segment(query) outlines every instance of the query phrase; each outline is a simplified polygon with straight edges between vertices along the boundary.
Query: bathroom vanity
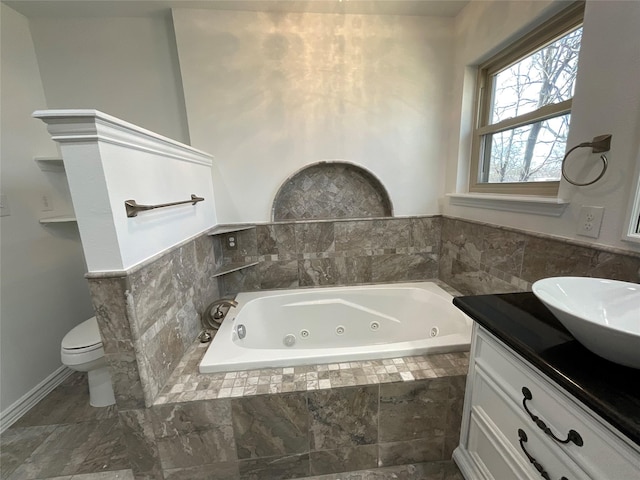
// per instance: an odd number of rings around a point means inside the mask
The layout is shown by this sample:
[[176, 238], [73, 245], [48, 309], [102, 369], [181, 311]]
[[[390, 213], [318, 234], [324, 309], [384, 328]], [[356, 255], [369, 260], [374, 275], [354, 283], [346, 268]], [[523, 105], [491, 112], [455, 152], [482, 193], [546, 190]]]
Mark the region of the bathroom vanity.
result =
[[461, 431], [460, 443], [453, 456], [467, 480], [545, 479], [550, 480], [623, 480], [640, 478], [640, 370], [620, 366], [599, 357], [580, 345], [532, 293], [457, 297], [453, 303], [475, 320]]

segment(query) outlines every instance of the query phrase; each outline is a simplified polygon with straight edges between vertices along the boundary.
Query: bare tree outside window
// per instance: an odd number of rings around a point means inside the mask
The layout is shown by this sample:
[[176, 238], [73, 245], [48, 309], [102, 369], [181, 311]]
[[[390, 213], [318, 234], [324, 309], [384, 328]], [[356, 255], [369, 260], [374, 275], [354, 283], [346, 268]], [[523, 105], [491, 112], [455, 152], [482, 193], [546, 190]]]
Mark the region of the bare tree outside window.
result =
[[[573, 97], [582, 32], [582, 28], [578, 28], [492, 76], [491, 87], [492, 91], [489, 121], [491, 125], [537, 111], [543, 107], [569, 100]], [[484, 151], [481, 176], [481, 181], [489, 183], [555, 181], [560, 180], [561, 162], [565, 151], [571, 113], [562, 112], [546, 119], [484, 135]]]

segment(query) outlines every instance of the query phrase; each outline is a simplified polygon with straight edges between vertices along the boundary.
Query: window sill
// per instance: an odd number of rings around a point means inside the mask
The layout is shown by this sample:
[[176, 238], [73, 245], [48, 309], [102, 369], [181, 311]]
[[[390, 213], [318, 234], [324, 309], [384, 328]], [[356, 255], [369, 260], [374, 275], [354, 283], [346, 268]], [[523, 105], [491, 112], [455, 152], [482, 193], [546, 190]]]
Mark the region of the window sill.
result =
[[570, 202], [566, 200], [554, 197], [533, 196], [521, 195], [489, 194], [463, 193], [455, 193], [451, 194], [446, 194], [451, 205], [481, 208], [513, 212], [547, 216], [553, 216], [557, 217], [561, 216]]

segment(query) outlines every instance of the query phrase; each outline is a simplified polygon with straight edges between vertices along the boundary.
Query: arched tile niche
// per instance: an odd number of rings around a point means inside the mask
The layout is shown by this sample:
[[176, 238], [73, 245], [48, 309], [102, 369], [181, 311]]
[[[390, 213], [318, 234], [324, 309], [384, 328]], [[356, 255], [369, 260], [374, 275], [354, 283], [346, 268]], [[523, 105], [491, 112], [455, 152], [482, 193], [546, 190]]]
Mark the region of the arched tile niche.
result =
[[386, 190], [378, 178], [364, 168], [348, 162], [338, 161], [321, 161], [307, 166], [293, 174], [282, 184], [275, 197], [272, 209], [272, 221], [354, 218], [387, 217], [393, 216], [392, 203]]

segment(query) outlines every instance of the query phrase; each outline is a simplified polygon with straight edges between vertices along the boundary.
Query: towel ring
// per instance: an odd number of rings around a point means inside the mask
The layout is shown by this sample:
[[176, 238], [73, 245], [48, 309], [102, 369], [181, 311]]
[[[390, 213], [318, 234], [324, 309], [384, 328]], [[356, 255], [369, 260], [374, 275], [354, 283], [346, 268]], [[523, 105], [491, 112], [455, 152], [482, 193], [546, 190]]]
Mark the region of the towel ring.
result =
[[596, 137], [590, 142], [584, 142], [573, 147], [567, 151], [563, 158], [561, 166], [562, 175], [564, 179], [573, 185], [578, 186], [586, 186], [594, 184], [603, 177], [608, 167], [608, 160], [604, 153], [599, 156], [603, 163], [603, 167], [601, 172], [594, 180], [583, 183], [575, 182], [569, 178], [565, 170], [565, 163], [568, 156], [576, 149], [584, 147], [592, 147], [592, 153], [599, 153], [609, 151], [612, 135], [608, 134], [609, 135], [603, 135]]

